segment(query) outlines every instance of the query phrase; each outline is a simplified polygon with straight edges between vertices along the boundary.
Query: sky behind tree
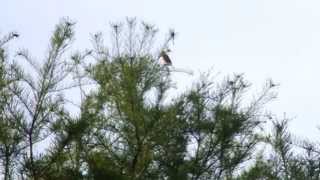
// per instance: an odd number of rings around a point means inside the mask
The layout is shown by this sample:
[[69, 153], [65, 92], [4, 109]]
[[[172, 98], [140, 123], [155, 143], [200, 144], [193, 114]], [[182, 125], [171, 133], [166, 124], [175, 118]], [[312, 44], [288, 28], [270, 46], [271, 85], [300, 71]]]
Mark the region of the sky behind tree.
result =
[[[18, 31], [21, 36], [18, 41], [11, 43], [15, 49], [22, 48], [28, 48], [33, 56], [42, 57], [47, 50], [48, 39], [52, 33], [55, 25], [63, 17], [68, 17], [76, 21], [76, 38], [73, 49], [81, 49], [90, 48], [90, 35], [100, 30], [108, 36], [109, 22], [123, 21], [127, 17], [133, 17], [156, 25], [160, 30], [160, 34], [166, 33], [169, 28], [173, 28], [178, 32], [178, 36], [172, 49], [171, 58], [176, 67], [192, 69], [196, 72], [205, 71], [212, 67], [214, 72], [219, 72], [223, 75], [235, 73], [244, 73], [246, 78], [252, 83], [256, 91], [263, 85], [265, 79], [271, 78], [280, 85], [278, 99], [268, 106], [271, 111], [281, 116], [286, 112], [287, 116], [293, 118], [290, 125], [290, 129], [295, 135], [313, 139], [319, 138], [320, 134], [317, 128], [319, 121], [320, 84], [318, 85], [320, 52], [320, 1], [314, 0], [246, 0], [238, 1], [234, 0], [224, 1], [213, 0], [201, 1], [172, 1], [168, 0], [156, 1], [133, 1], [127, 0], [111, 1], [93, 0], [89, 1], [81, 0], [70, 0], [66, 1], [60, 0], [51, 1], [33, 0], [28, 1], [16, 0], [3, 0], [1, 4], [2, 8], [0, 12], [0, 33], [3, 34], [10, 31]], [[180, 74], [176, 76], [181, 84], [186, 84], [190, 83], [190, 77]]]

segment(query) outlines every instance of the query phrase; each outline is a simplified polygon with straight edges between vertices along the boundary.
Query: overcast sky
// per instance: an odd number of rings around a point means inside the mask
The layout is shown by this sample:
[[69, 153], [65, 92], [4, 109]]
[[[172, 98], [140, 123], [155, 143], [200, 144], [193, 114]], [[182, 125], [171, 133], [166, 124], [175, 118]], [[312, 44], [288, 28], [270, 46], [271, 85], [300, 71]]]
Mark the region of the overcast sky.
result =
[[[21, 35], [18, 41], [14, 41], [15, 46], [28, 48], [33, 56], [43, 57], [47, 49], [48, 40], [55, 25], [61, 17], [69, 17], [77, 22], [75, 47], [84, 49], [90, 47], [89, 40], [89, 35], [98, 31], [106, 32], [109, 22], [125, 20], [125, 17], [135, 17], [139, 20], [143, 20], [154, 24], [164, 33], [170, 28], [174, 28], [179, 34], [173, 48], [172, 59], [177, 67], [191, 68], [195, 71], [204, 71], [213, 66], [214, 71], [224, 74], [243, 73], [252, 84], [254, 89], [259, 89], [267, 78], [271, 78], [280, 84], [278, 99], [269, 105], [269, 109], [281, 117], [285, 111], [287, 116], [293, 118], [290, 125], [291, 131], [296, 135], [313, 139], [320, 138], [320, 131], [316, 128], [320, 123], [319, 119], [320, 111], [319, 107], [320, 97], [319, 65], [320, 55], [320, 0], [209, 0], [205, 1], [177, 0], [161, 0], [156, 1], [146, 0], [119, 0], [115, 1], [99, 0], [1, 0], [0, 21], [0, 34], [11, 31], [18, 31]], [[184, 77], [181, 81], [190, 82], [189, 77]]]

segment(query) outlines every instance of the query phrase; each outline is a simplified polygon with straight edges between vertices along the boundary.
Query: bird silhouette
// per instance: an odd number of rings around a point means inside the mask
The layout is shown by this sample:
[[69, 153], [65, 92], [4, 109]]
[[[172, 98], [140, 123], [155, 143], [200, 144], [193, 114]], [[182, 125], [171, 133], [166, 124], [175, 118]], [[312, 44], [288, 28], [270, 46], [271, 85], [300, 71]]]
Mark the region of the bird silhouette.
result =
[[12, 33], [12, 36], [17, 38], [18, 36], [19, 38], [19, 34], [17, 33]]
[[172, 40], [172, 44], [174, 45], [174, 41], [176, 37], [177, 33], [172, 29], [170, 29], [169, 34], [170, 39]]
[[167, 53], [171, 51], [168, 49], [165, 50], [162, 50], [160, 54], [160, 58], [159, 61], [160, 59], [160, 64], [165, 65], [170, 65], [168, 66], [172, 65], [172, 62], [170, 58]]

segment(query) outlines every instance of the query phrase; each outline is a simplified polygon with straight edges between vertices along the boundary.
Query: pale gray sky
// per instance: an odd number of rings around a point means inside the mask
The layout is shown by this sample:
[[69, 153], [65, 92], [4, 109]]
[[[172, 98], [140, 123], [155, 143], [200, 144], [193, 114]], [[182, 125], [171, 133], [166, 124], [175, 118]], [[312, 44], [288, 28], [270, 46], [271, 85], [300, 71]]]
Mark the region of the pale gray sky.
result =
[[[263, 84], [265, 79], [271, 78], [280, 84], [278, 99], [269, 105], [270, 110], [281, 116], [285, 111], [288, 117], [295, 117], [291, 123], [290, 128], [293, 133], [299, 136], [315, 139], [320, 138], [320, 131], [315, 127], [320, 125], [319, 117], [320, 87], [318, 77], [320, 77], [319, 65], [320, 55], [320, 1], [316, 0], [210, 0], [203, 1], [179, 0], [174, 1], [170, 0], [153, 1], [149, 0], [121, 0], [115, 1], [97, 0], [2, 0], [0, 15], [0, 32], [3, 33], [15, 30], [21, 34], [21, 38], [13, 43], [18, 47], [24, 47], [29, 49], [33, 56], [42, 57], [47, 49], [48, 40], [55, 25], [61, 17], [67, 16], [77, 21], [75, 48], [81, 48], [90, 47], [89, 40], [89, 35], [98, 31], [106, 32], [109, 22], [123, 20], [127, 17], [135, 17], [139, 20], [143, 20], [155, 24], [164, 33], [170, 28], [174, 28], [179, 34], [173, 49], [172, 59], [177, 67], [186, 67], [191, 68], [195, 71], [204, 71], [211, 67], [217, 72], [224, 74], [239, 73], [245, 73], [247, 79], [253, 83], [253, 88], [257, 89]], [[188, 77], [181, 78], [182, 81], [189, 82]]]

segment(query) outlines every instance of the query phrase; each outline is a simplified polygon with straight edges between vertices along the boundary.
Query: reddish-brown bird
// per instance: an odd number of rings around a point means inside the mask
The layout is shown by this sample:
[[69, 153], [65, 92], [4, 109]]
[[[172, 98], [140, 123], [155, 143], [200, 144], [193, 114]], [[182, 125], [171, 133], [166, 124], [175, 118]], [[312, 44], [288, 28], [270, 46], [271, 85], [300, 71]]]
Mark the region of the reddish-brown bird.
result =
[[169, 48], [168, 50], [164, 51], [166, 50], [161, 51], [160, 55], [160, 59], [158, 60], [160, 60], [160, 64], [165, 65], [172, 65], [172, 62], [170, 58], [167, 53], [168, 52], [170, 52]]

